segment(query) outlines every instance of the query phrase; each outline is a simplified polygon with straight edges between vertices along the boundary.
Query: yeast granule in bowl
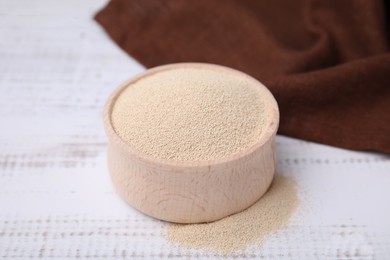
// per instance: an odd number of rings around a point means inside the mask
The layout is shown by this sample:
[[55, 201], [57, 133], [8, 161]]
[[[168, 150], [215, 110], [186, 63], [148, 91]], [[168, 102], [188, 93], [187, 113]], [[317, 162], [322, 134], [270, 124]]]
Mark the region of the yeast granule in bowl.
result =
[[151, 69], [123, 83], [112, 95], [106, 105], [104, 115], [105, 129], [109, 138], [108, 155], [108, 165], [113, 182], [119, 193], [128, 203], [146, 214], [168, 221], [183, 223], [195, 223], [212, 221], [243, 210], [252, 204], [262, 196], [272, 181], [275, 168], [274, 151], [274, 140], [279, 120], [278, 108], [275, 100], [267, 88], [255, 79], [239, 71], [218, 65], [195, 63], [182, 63], [163, 66]]
[[259, 139], [263, 131], [264, 123], [264, 101], [258, 86], [249, 81], [245, 81], [239, 76], [221, 71], [210, 70], [202, 68], [179, 68], [174, 70], [167, 70], [141, 79], [134, 83], [132, 87], [126, 88], [117, 99], [113, 107], [111, 119], [114, 129], [123, 140], [141, 152], [157, 158], [179, 161], [203, 161], [220, 159], [242, 151], [255, 144]]

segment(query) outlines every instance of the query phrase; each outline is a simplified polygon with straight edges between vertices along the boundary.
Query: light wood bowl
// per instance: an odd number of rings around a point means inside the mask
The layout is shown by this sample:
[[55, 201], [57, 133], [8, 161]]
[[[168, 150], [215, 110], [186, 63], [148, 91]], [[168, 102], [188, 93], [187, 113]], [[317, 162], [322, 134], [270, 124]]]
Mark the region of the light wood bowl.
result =
[[[129, 204], [140, 211], [146, 214], [162, 220], [180, 223], [197, 223], [214, 221], [246, 209], [259, 199], [267, 190], [273, 178], [275, 169], [275, 158], [274, 139], [279, 123], [279, 113], [277, 104], [274, 98], [267, 88], [255, 79], [243, 73], [233, 69], [217, 65], [198, 63], [178, 63], [150, 69], [126, 81], [115, 90], [106, 103], [104, 110], [104, 126], [109, 140], [108, 149], [108, 166], [112, 181], [119, 195]], [[140, 79], [159, 72], [183, 67], [200, 68], [228, 72], [254, 82], [262, 92], [266, 107], [265, 118], [266, 124], [258, 142], [248, 149], [224, 159], [196, 162], [180, 162], [155, 158], [142, 153], [136, 150], [120, 138], [113, 128], [111, 120], [111, 114], [114, 103], [123, 90]]]

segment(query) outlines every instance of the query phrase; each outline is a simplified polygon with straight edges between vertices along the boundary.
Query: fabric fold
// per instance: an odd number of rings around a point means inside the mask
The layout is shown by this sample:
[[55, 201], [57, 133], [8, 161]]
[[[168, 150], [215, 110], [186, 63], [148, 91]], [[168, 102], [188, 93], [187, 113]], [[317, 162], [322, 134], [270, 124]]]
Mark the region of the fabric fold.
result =
[[153, 0], [138, 1], [132, 0], [113, 0], [94, 17], [119, 46], [146, 67], [179, 62], [205, 62], [219, 64], [238, 69], [251, 75], [263, 82], [275, 96], [280, 107], [281, 117], [279, 133], [285, 135], [350, 149], [365, 150], [373, 150], [390, 153], [390, 59], [388, 29], [383, 2], [378, 0], [367, 1], [363, 0], [330, 1], [322, 0], [270, 1], [230, 0], [222, 1], [190, 0], [186, 1], [172, 0], [163, 1]]

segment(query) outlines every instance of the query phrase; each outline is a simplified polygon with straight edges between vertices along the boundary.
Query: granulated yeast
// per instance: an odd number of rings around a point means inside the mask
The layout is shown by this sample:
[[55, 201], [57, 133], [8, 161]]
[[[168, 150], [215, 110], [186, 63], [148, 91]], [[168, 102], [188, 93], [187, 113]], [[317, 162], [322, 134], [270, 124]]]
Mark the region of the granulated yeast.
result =
[[121, 138], [138, 150], [146, 154], [159, 158], [183, 161], [194, 161], [219, 159], [247, 149], [260, 139], [265, 122], [264, 116], [264, 105], [258, 85], [248, 79], [221, 71], [195, 68], [181, 68], [160, 72], [141, 79], [124, 90], [114, 104], [111, 118], [114, 129]]
[[222, 253], [227, 254], [237, 250], [243, 249], [248, 245], [255, 243], [261, 244], [264, 240], [266, 236], [287, 225], [289, 219], [299, 202], [297, 196], [295, 183], [291, 178], [280, 176], [276, 176], [270, 188], [264, 196], [248, 209], [215, 222], [202, 224], [170, 224], [168, 228], [167, 235], [168, 240], [186, 247], [213, 249]]

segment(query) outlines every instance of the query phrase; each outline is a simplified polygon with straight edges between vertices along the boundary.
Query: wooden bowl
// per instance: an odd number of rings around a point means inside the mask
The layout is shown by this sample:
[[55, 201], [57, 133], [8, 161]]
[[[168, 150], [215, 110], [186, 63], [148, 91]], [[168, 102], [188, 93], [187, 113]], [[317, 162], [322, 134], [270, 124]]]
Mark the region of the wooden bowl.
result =
[[[178, 63], [150, 69], [126, 81], [115, 90], [108, 100], [104, 109], [104, 126], [109, 140], [108, 149], [108, 166], [112, 181], [119, 195], [129, 204], [140, 211], [146, 214], [162, 220], [180, 223], [192, 223], [211, 222], [241, 211], [249, 207], [265, 193], [273, 178], [275, 169], [275, 159], [274, 138], [279, 124], [279, 113], [277, 104], [274, 98], [267, 88], [255, 79], [243, 73], [233, 69], [217, 65], [198, 63]], [[248, 149], [224, 159], [198, 162], [180, 162], [155, 158], [141, 153], [120, 138], [114, 129], [111, 120], [112, 108], [117, 98], [124, 89], [140, 79], [159, 72], [183, 67], [200, 68], [227, 72], [251, 81], [260, 88], [266, 106], [265, 119], [266, 123], [258, 142]]]

